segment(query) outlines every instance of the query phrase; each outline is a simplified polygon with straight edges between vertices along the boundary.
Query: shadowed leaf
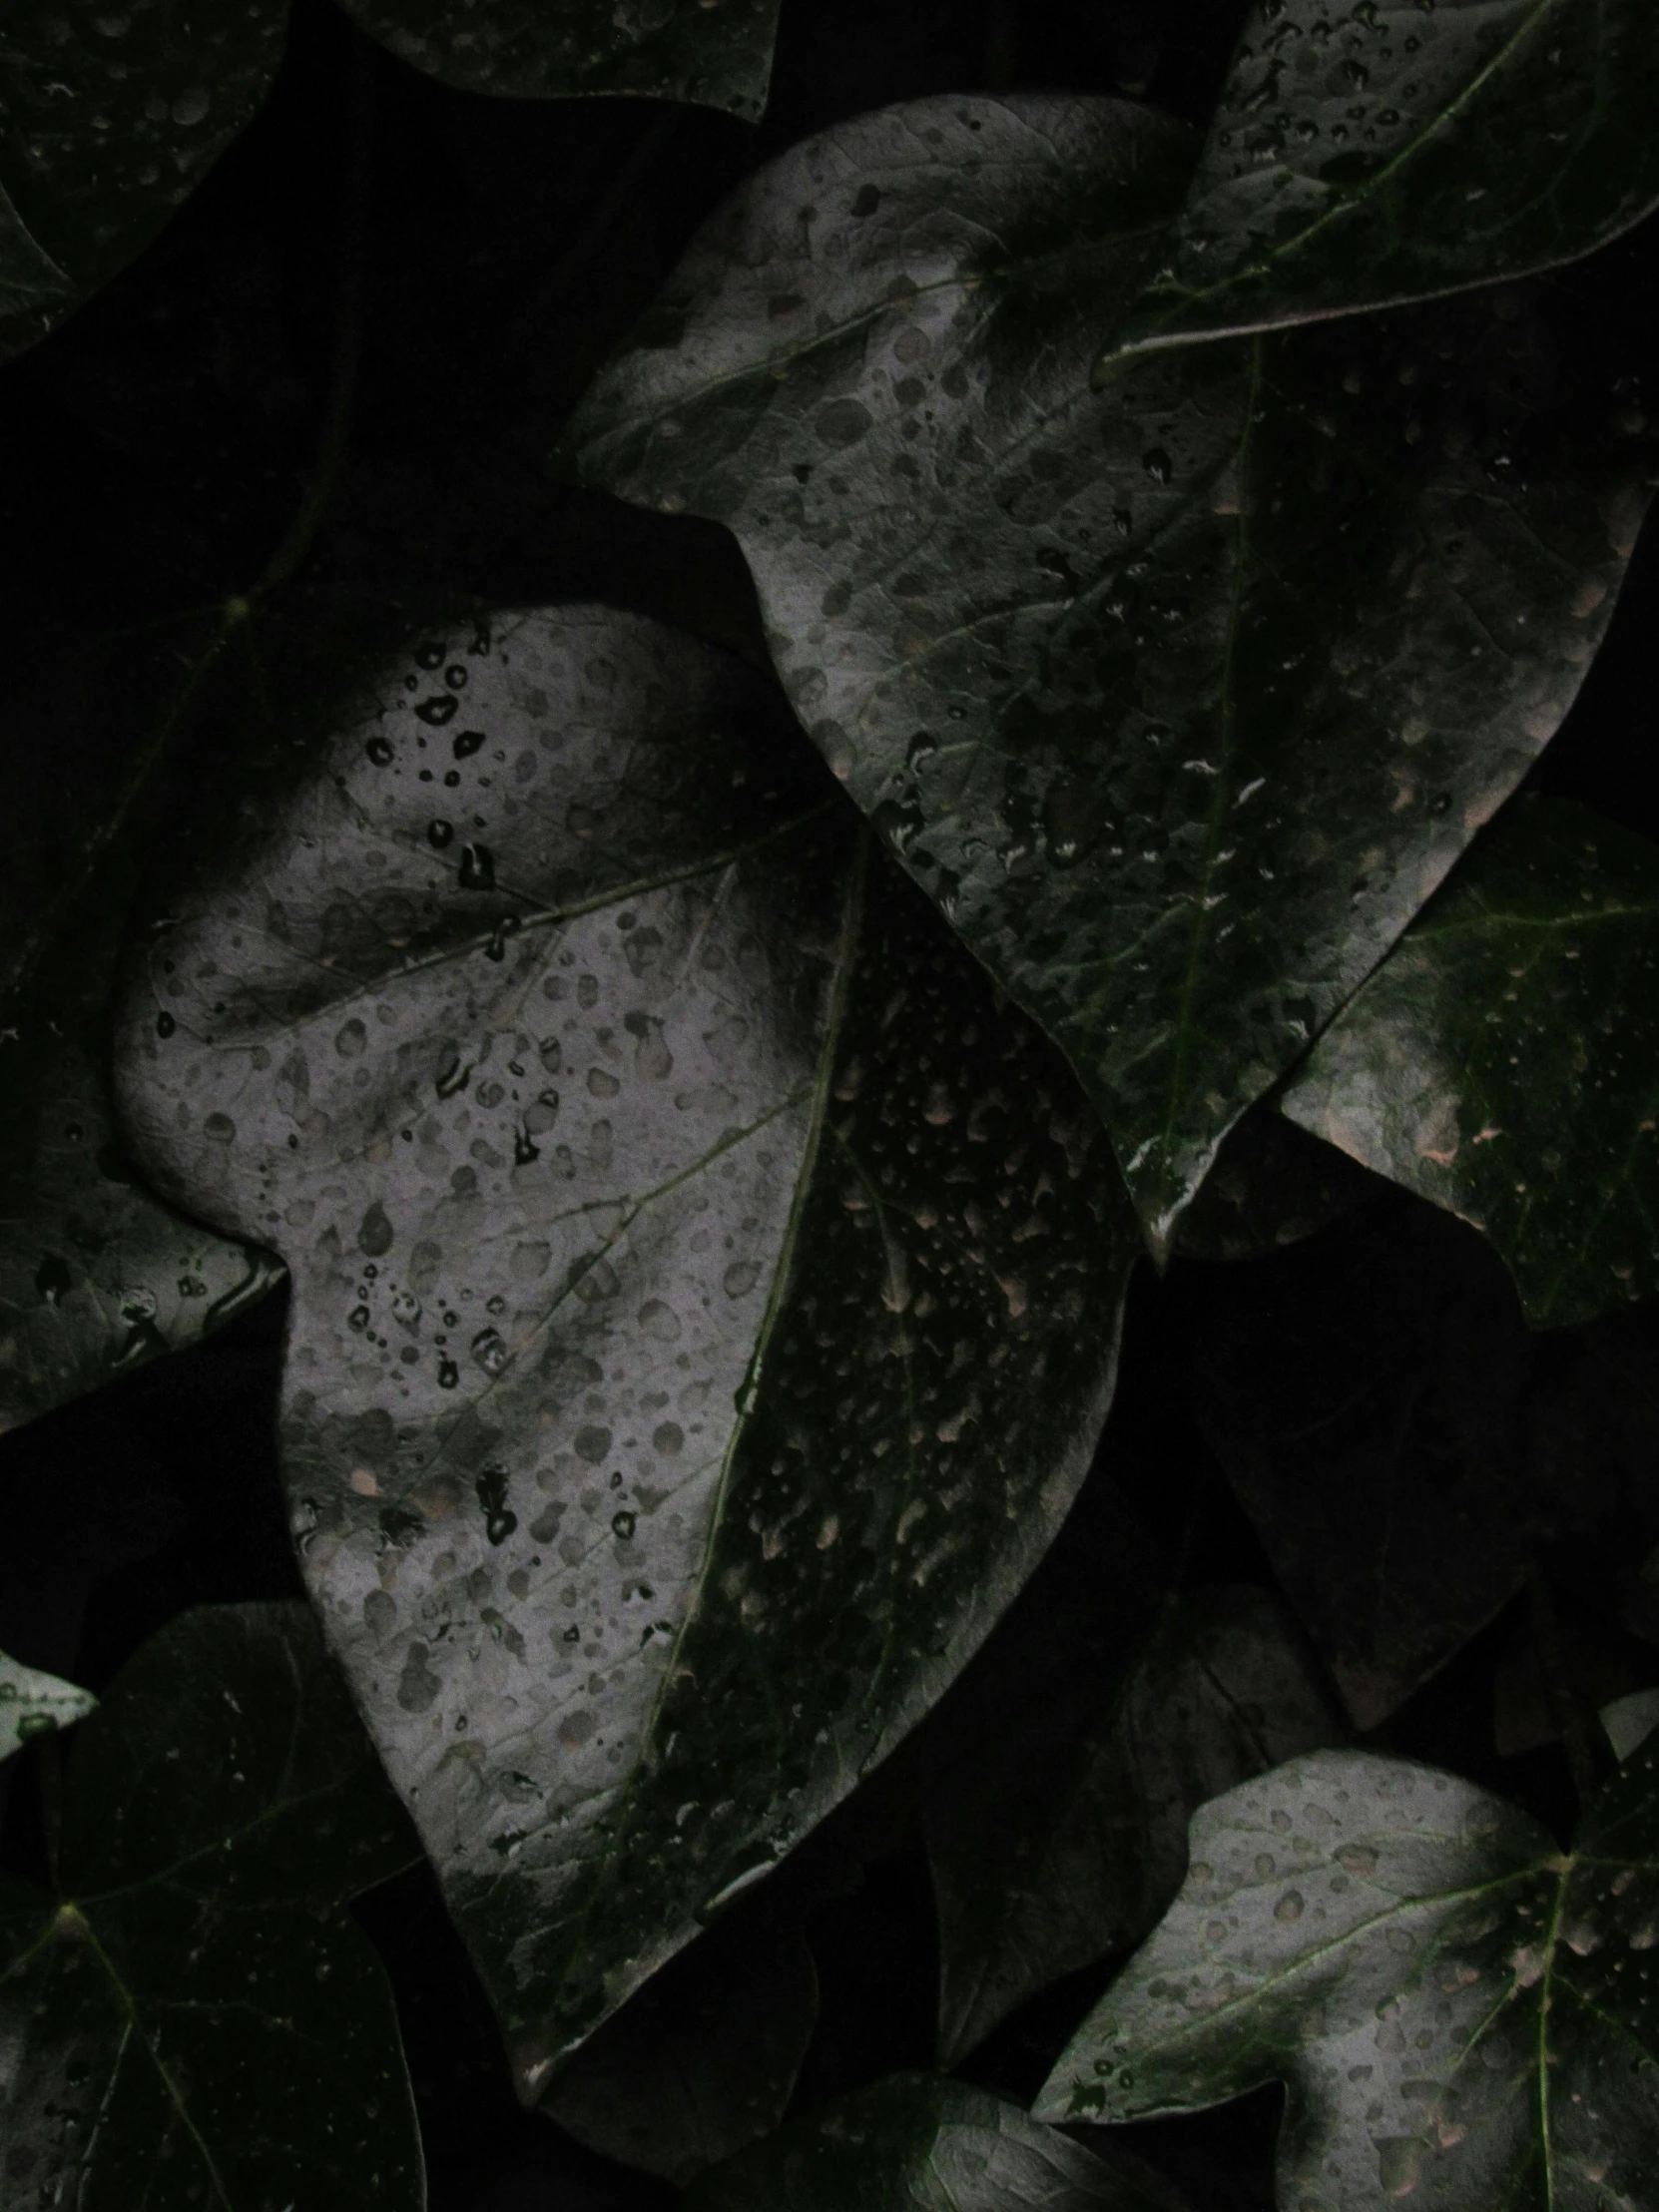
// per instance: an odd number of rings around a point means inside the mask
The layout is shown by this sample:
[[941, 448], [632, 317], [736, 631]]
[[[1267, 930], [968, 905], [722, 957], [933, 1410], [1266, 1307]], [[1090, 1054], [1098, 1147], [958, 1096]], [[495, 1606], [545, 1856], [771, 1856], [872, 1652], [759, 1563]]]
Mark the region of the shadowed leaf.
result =
[[414, 1843], [302, 1606], [251, 1605], [185, 1614], [140, 1650], [78, 1732], [70, 1754], [55, 1899], [18, 1882], [0, 1886], [0, 2168], [6, 2200], [104, 2207], [302, 2203], [326, 2212], [364, 2206], [418, 2212], [424, 2198], [418, 2137], [388, 1985], [344, 1902], [409, 1864]]
[[26, 1666], [0, 1652], [0, 1759], [8, 1757], [37, 1735], [76, 1724], [85, 1718], [98, 1703], [91, 1693], [51, 1675]]
[[1538, 1328], [1576, 1323], [1659, 1290], [1659, 1045], [1653, 1010], [1659, 965], [1659, 848], [1572, 804], [1528, 803], [1478, 842], [1447, 885], [1297, 1071], [1282, 1104], [1289, 1117], [1371, 1168], [1469, 1221], [1492, 1241], [1513, 1276], [1529, 1321]]
[[1087, 367], [1103, 314], [1131, 287], [1190, 158], [1183, 130], [1122, 103], [1034, 97], [921, 101], [836, 127], [767, 168], [704, 228], [652, 313], [579, 409], [569, 443], [585, 475], [631, 498], [729, 523], [753, 568], [776, 664], [798, 712], [846, 788], [976, 954], [1066, 1050], [1105, 1120], [1155, 1251], [1161, 1251], [1233, 1123], [1294, 1061], [1388, 948], [1557, 728], [1605, 625], [1648, 497], [1646, 419], [1611, 404], [1625, 342], [1556, 288], [1471, 297], [1371, 322], [1158, 356], [1092, 397]]

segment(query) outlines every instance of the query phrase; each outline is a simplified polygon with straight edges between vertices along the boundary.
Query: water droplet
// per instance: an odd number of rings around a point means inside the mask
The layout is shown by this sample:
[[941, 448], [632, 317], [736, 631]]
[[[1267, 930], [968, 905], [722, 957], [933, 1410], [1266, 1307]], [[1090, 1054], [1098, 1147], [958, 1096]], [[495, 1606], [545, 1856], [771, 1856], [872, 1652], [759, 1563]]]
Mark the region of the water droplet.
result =
[[462, 846], [458, 878], [460, 887], [466, 889], [489, 889], [494, 887], [495, 879], [493, 856], [489, 848], [481, 843], [469, 842]]
[[1152, 447], [1143, 456], [1143, 466], [1148, 475], [1161, 485], [1170, 483], [1174, 472], [1172, 459], [1167, 450], [1161, 447]]
[[427, 834], [429, 843], [436, 849], [442, 850], [451, 843], [454, 833], [453, 827], [447, 820], [435, 819], [428, 824]]
[[158, 1013], [156, 1021], [157, 1035], [164, 1039], [171, 1037], [175, 1032], [177, 1024], [173, 1015], [164, 1009]]
[[458, 760], [467, 758], [479, 751], [486, 741], [484, 732], [472, 730], [458, 732], [452, 741], [454, 757]]
[[459, 1378], [457, 1365], [450, 1358], [442, 1358], [439, 1364], [437, 1380], [440, 1388], [451, 1389], [457, 1385]]
[[621, 1541], [630, 1541], [635, 1533], [637, 1517], [633, 1511], [620, 1510], [612, 1516], [612, 1530]]
[[414, 711], [417, 718], [430, 727], [442, 727], [452, 720], [458, 711], [458, 701], [451, 695], [438, 695], [417, 703]]
[[369, 739], [365, 746], [365, 752], [369, 761], [377, 766], [389, 765], [394, 756], [392, 744], [382, 735], [377, 734]]
[[476, 1363], [492, 1378], [500, 1375], [508, 1364], [509, 1351], [499, 1332], [491, 1327], [479, 1332], [472, 1340], [471, 1351]]

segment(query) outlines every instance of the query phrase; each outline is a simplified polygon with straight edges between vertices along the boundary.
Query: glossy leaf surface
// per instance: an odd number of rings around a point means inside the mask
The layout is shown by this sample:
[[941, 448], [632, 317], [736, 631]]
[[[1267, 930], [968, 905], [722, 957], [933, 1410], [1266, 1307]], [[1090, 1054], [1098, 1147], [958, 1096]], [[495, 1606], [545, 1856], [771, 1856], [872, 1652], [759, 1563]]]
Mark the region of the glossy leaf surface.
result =
[[819, 1991], [813, 1954], [797, 1929], [766, 1931], [758, 1942], [748, 1931], [742, 1946], [723, 1940], [731, 1924], [704, 1936], [643, 1989], [583, 2049], [543, 2102], [549, 2116], [591, 2149], [684, 2186], [777, 2127], [789, 2103], [817, 2020]]
[[1186, 1871], [1187, 1821], [1199, 1805], [1247, 1777], [1341, 1736], [1342, 1723], [1282, 1608], [1265, 1591], [1234, 1587], [1190, 1593], [1167, 1610], [1121, 1671], [1079, 1685], [1077, 1727], [1058, 1757], [1032, 1759], [1030, 1724], [987, 1731], [954, 1768], [935, 1766], [923, 1806], [941, 1931], [941, 2062], [953, 2065], [1016, 2006], [1061, 1976], [1140, 1942], [1172, 1901]]
[[693, 2212], [1005, 2212], [1009, 2206], [1034, 2206], [1053, 2212], [1167, 2212], [1168, 2202], [1069, 2138], [1029, 2119], [1018, 2107], [962, 2082], [926, 2075], [899, 2075], [821, 2107], [702, 2181], [686, 2200]]
[[1189, 160], [1183, 131], [1121, 103], [1031, 97], [918, 102], [835, 128], [767, 168], [699, 235], [654, 312], [584, 401], [570, 439], [584, 473], [631, 498], [728, 522], [749, 557], [785, 688], [831, 766], [976, 954], [1063, 1046], [1102, 1112], [1155, 1249], [1161, 1249], [1232, 1123], [1276, 1080], [1384, 953], [1558, 725], [1605, 624], [1647, 498], [1645, 420], [1608, 406], [1614, 373], [1595, 322], [1538, 293], [1470, 298], [1367, 323], [1157, 357], [1092, 398], [1086, 371], [1102, 313], [1130, 287]]
[[412, 1840], [306, 1611], [295, 1605], [209, 1607], [183, 1616], [140, 1650], [72, 1741], [54, 1898], [14, 1882], [0, 1892], [0, 2179], [7, 2203], [71, 2201], [91, 2211], [281, 2203], [417, 2212], [424, 2199], [418, 2138], [388, 1985], [344, 1902], [410, 1863]]
[[416, 633], [362, 668], [305, 785], [251, 817], [248, 845], [182, 904], [128, 999], [118, 1053], [128, 1124], [159, 1185], [218, 1222], [273, 1239], [294, 1278], [280, 1444], [309, 1586], [506, 2025], [522, 2093], [540, 2094], [560, 2059], [726, 1902], [763, 1874], [934, 1700], [1040, 1557], [1088, 1462], [1110, 1392], [1116, 1313], [1136, 1240], [1107, 1144], [1057, 1054], [1009, 1009], [897, 871], [860, 855], [855, 821], [747, 670], [643, 620], [576, 608]]
[[0, 1759], [7, 1758], [38, 1734], [71, 1726], [85, 1718], [98, 1703], [91, 1693], [57, 1677], [24, 1665], [0, 1652]]
[[56, 6], [52, 0], [9, 0], [0, 29], [0, 357], [29, 345], [148, 244], [259, 108], [274, 81], [286, 29], [286, 0], [145, 0], [106, 10]]
[[707, 104], [755, 122], [766, 105], [779, 0], [344, 0], [348, 14], [402, 59], [462, 91], [516, 97], [567, 97], [578, 94], [631, 94]]
[[1659, 974], [1659, 848], [1582, 808], [1557, 801], [1525, 805], [1479, 841], [1448, 884], [1298, 1070], [1282, 1104], [1288, 1116], [1370, 1167], [1472, 1222], [1503, 1255], [1533, 1326], [1570, 1325], [1659, 1290], [1659, 1036], [1654, 991]]
[[1639, 220], [1659, 199], [1659, 154], [1649, 125], [1659, 93], [1659, 30], [1646, 0], [1256, 0], [1187, 200], [1143, 300], [1108, 340], [1104, 373], [1116, 354], [1414, 301], [1542, 270], [1588, 254]]
[[1290, 2092], [1279, 2151], [1278, 2202], [1314, 2212], [1370, 2212], [1405, 2197], [1435, 2212], [1530, 2212], [1546, 2206], [1635, 2212], [1648, 2199], [1659, 2146], [1659, 2019], [1650, 1956], [1659, 1933], [1659, 1762], [1643, 1752], [1594, 1799], [1570, 1856], [1529, 1816], [1467, 1782], [1395, 1759], [1326, 1752], [1239, 1787], [1194, 1818], [1188, 1883], [1163, 1924], [1079, 2032], [1037, 2102], [1047, 2117], [1123, 2120], [1217, 2102], [1279, 2078]]

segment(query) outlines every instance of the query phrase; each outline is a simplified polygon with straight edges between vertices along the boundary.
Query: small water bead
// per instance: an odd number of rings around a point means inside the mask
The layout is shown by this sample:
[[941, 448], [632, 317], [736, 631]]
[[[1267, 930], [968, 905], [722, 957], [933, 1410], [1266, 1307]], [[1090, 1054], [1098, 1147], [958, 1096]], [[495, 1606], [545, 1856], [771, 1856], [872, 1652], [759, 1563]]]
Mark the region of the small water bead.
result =
[[439, 1364], [437, 1379], [439, 1387], [446, 1389], [455, 1388], [459, 1380], [458, 1369], [454, 1361], [448, 1358], [442, 1358]]
[[388, 766], [394, 757], [392, 743], [382, 735], [378, 734], [369, 739], [365, 746], [365, 752], [369, 761], [376, 766]]
[[454, 834], [453, 825], [441, 818], [430, 821], [427, 830], [428, 841], [436, 849], [444, 849], [452, 842]]
[[471, 1347], [473, 1358], [486, 1374], [492, 1378], [499, 1376], [508, 1364], [509, 1354], [506, 1344], [497, 1330], [489, 1328], [478, 1333], [472, 1340]]
[[156, 1023], [156, 1029], [158, 1036], [164, 1039], [171, 1037], [175, 1033], [177, 1025], [174, 1016], [164, 1009], [158, 1012]]
[[452, 742], [453, 755], [458, 760], [467, 758], [478, 752], [486, 742], [485, 733], [474, 730], [467, 730], [457, 733]]

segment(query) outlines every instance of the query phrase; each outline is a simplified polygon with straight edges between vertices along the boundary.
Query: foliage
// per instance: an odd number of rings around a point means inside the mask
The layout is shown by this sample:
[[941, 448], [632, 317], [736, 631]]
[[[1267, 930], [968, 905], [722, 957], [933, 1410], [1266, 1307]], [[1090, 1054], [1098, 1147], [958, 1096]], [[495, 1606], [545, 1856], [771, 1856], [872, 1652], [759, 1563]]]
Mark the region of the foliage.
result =
[[1117, 0], [873, 10], [872, 0], [302, 0], [63, 14], [28, 0], [0, 28], [0, 480], [8, 551], [0, 1119], [0, 2204], [421, 2207], [598, 2195], [608, 2205], [1057, 2205], [1267, 2212], [1342, 2212], [1385, 2202], [1638, 2208], [1659, 2148], [1649, 2013], [1659, 1578], [1659, 1068], [1650, 1000], [1659, 809], [1645, 784], [1656, 438], [1659, 28], [1635, 0]]

